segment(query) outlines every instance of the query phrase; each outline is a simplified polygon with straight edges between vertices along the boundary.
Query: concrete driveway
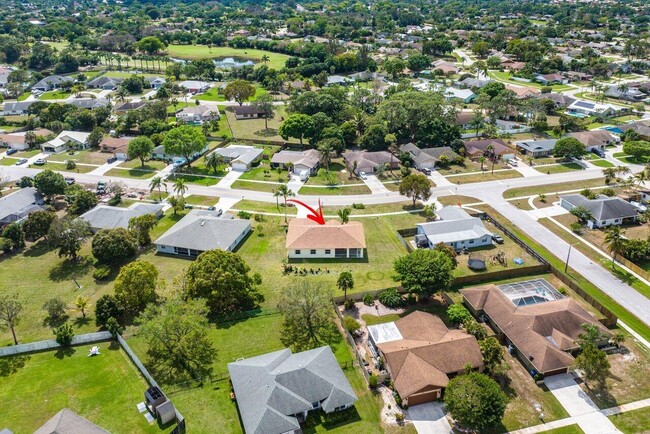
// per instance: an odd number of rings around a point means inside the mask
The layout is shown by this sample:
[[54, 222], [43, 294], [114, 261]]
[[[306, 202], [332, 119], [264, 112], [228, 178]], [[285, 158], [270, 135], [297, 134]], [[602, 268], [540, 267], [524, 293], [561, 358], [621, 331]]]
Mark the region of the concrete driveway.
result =
[[377, 177], [376, 175], [367, 175], [365, 180], [364, 178], [363, 182], [371, 189], [372, 194], [381, 194], [390, 192], [384, 185]]
[[412, 421], [418, 433], [419, 434], [448, 434], [453, 433], [444, 412], [444, 405], [439, 402], [432, 402], [409, 407], [407, 411], [408, 415], [408, 419]]

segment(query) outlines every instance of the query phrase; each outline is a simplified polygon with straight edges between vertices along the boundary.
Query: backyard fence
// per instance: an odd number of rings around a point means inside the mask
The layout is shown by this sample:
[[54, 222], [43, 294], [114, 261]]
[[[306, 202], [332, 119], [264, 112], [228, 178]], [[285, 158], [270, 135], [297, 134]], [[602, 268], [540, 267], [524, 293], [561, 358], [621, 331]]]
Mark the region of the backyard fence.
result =
[[616, 262], [618, 262], [631, 270], [645, 279], [650, 281], [650, 273], [643, 269], [633, 262], [624, 257], [620, 256], [620, 255], [616, 257]]
[[[53, 338], [52, 340], [48, 340], [5, 347], [0, 348], [0, 357], [31, 353], [57, 349], [61, 347]], [[76, 346], [111, 340], [112, 336], [109, 332], [105, 331], [73, 336], [71, 346]]]
[[339, 322], [341, 330], [342, 329], [348, 343], [352, 348], [354, 352], [358, 365], [367, 383], [368, 383], [369, 379], [369, 374], [365, 368], [365, 360], [358, 350], [356, 343], [353, 337], [347, 330], [344, 325], [343, 316], [339, 310], [337, 305], [335, 301], [334, 305], [334, 309], [337, 315]]

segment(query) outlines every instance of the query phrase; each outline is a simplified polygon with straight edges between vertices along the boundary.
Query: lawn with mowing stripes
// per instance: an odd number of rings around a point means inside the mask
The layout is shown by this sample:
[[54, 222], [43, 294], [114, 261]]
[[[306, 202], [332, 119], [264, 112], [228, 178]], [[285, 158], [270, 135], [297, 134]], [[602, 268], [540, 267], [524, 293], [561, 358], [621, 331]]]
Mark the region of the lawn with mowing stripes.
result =
[[210, 58], [233, 57], [243, 59], [249, 59], [255, 61], [259, 66], [261, 63], [262, 56], [267, 55], [270, 59], [267, 64], [269, 68], [280, 69], [284, 67], [286, 61], [290, 56], [284, 54], [248, 48], [246, 49], [241, 49], [229, 47], [210, 47], [206, 45], [168, 45], [167, 50], [170, 57], [185, 59], [197, 59]]

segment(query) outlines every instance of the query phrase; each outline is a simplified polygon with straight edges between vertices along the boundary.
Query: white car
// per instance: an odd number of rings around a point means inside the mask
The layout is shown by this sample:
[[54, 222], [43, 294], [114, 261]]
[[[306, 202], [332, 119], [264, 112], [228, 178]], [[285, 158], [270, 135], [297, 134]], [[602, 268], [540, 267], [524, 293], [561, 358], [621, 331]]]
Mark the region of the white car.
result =
[[508, 162], [509, 165], [513, 167], [517, 167], [518, 165], [518, 164], [517, 160], [512, 159], [511, 158]]
[[637, 208], [640, 212], [645, 212], [647, 211], [647, 207], [639, 202], [631, 201], [630, 204]]
[[367, 180], [367, 177], [365, 172], [361, 172], [360, 171], [359, 176], [362, 180]]

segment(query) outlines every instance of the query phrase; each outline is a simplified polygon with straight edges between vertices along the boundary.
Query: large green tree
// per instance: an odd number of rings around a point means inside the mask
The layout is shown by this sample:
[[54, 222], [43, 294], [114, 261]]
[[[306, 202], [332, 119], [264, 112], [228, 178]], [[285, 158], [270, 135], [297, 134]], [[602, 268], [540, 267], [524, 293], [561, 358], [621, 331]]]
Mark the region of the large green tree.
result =
[[60, 194], [64, 194], [67, 186], [67, 184], [62, 174], [51, 171], [53, 170], [45, 169], [34, 176], [34, 186], [39, 192], [45, 196], [50, 196]]
[[261, 282], [261, 278], [258, 274], [250, 276], [250, 268], [240, 256], [231, 252], [219, 250], [212, 250], [201, 253], [188, 268], [185, 278], [185, 293], [191, 298], [200, 298], [205, 299], [212, 313], [218, 315], [226, 315], [255, 308], [264, 299], [256, 288]]
[[93, 208], [98, 204], [98, 200], [96, 194], [90, 191], [85, 189], [81, 189], [75, 193], [72, 200], [69, 208], [69, 212], [74, 215], [79, 215], [83, 214]]
[[165, 153], [171, 155], [177, 155], [185, 158], [189, 168], [193, 156], [203, 151], [206, 145], [206, 138], [200, 129], [188, 125], [184, 125], [173, 129], [166, 133], [163, 143]]
[[464, 427], [482, 432], [498, 425], [503, 417], [508, 401], [507, 397], [496, 382], [484, 374], [474, 372], [453, 378], [446, 387], [444, 400], [447, 409], [459, 424]]
[[141, 260], [137, 260], [122, 267], [115, 281], [114, 287], [116, 300], [118, 301], [119, 305], [131, 312], [141, 312], [149, 303], [154, 302], [157, 298], [156, 290], [158, 282], [158, 272], [155, 266], [149, 262]]
[[411, 174], [403, 178], [399, 186], [399, 190], [400, 194], [411, 198], [413, 202], [413, 206], [415, 206], [417, 201], [420, 200], [427, 201], [431, 195], [431, 184], [428, 178], [422, 174]]
[[23, 309], [23, 304], [19, 301], [18, 294], [12, 295], [4, 295], [0, 296], [0, 330], [10, 329], [13, 339], [15, 345], [19, 345], [16, 337], [15, 328], [19, 321], [21, 313]]
[[92, 253], [98, 261], [106, 264], [115, 265], [120, 263], [129, 258], [133, 257], [137, 251], [137, 244], [135, 239], [130, 232], [123, 228], [116, 228], [112, 229], [102, 229], [93, 237], [92, 244]]
[[454, 267], [451, 259], [444, 253], [439, 251], [426, 249], [420, 249], [397, 259], [394, 264], [394, 269], [396, 273], [394, 279], [400, 283], [409, 292], [414, 292], [425, 298], [440, 290], [447, 288], [453, 279], [453, 273]]
[[129, 230], [140, 246], [145, 246], [151, 243], [150, 231], [158, 224], [158, 218], [153, 214], [144, 214], [146, 215], [137, 216], [130, 219], [128, 225]]
[[599, 345], [603, 342], [607, 340], [607, 337], [596, 325], [584, 323], [582, 326], [584, 333], [580, 334], [577, 341], [581, 351], [574, 361], [574, 367], [582, 372], [584, 380], [589, 383], [596, 382], [600, 388], [604, 385], [606, 380], [609, 376], [611, 366], [608, 360], [605, 352], [599, 349]]
[[217, 351], [209, 335], [210, 328], [206, 316], [208, 311], [203, 300], [185, 300], [178, 298], [173, 298], [158, 306], [150, 304], [139, 318], [141, 324], [140, 333], [144, 338], [147, 344], [147, 366], [158, 380], [164, 383], [176, 383], [193, 379], [200, 380], [210, 376]]
[[301, 146], [303, 143], [303, 138], [309, 138], [313, 133], [313, 122], [310, 116], [298, 113], [290, 115], [282, 124], [279, 129], [279, 134], [285, 141], [292, 137], [299, 139]]
[[32, 241], [38, 240], [40, 238], [47, 235], [50, 226], [56, 217], [55, 213], [43, 210], [30, 213], [28, 217], [23, 224], [22, 228], [25, 234], [26, 238]]
[[563, 158], [567, 159], [576, 158], [586, 154], [587, 153], [585, 145], [576, 139], [572, 137], [565, 137], [557, 141], [553, 149], [553, 155], [558, 158]]
[[252, 97], [255, 93], [255, 87], [251, 83], [246, 80], [240, 79], [229, 82], [224, 90], [224, 94], [228, 100], [234, 100], [239, 103], [240, 107], [246, 101]]
[[140, 159], [141, 167], [144, 167], [145, 160], [149, 159], [155, 146], [152, 140], [148, 137], [144, 136], [140, 136], [130, 141], [128, 144], [127, 154], [129, 159], [133, 159], [136, 158]]
[[81, 219], [73, 219], [66, 217], [54, 220], [50, 226], [48, 233], [48, 239], [50, 243], [58, 249], [58, 255], [67, 257], [73, 261], [77, 259], [78, 253], [86, 239], [92, 234], [90, 227], [86, 221]]

